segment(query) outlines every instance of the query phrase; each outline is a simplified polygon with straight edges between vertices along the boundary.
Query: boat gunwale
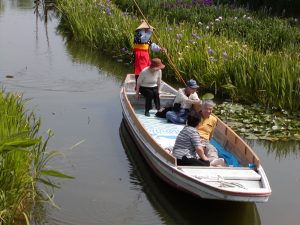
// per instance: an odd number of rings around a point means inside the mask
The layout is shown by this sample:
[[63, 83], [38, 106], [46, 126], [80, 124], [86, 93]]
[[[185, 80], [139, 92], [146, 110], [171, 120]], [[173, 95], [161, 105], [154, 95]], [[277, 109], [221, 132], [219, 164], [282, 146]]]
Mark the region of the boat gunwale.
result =
[[[186, 186], [188, 184], [193, 188], [196, 188], [200, 186], [203, 188], [207, 188], [210, 192], [214, 190], [215, 196], [215, 200], [217, 195], [227, 195], [239, 197], [240, 196], [240, 200], [235, 200], [224, 198], [218, 198], [221, 200], [242, 201], [246, 201], [241, 199], [246, 198], [253, 198], [250, 202], [264, 202], [269, 199], [261, 201], [254, 199], [263, 197], [268, 198], [271, 194], [271, 189], [269, 185], [268, 181], [263, 169], [259, 163], [257, 170], [260, 171], [261, 179], [259, 182], [264, 186], [259, 188], [260, 192], [256, 192], [248, 191], [242, 192], [231, 190], [225, 189], [208, 184], [195, 177], [189, 175], [180, 170], [183, 166], [177, 166], [176, 159], [174, 156], [170, 155], [175, 159], [175, 163], [171, 165], [161, 160], [158, 156], [154, 154], [155, 152], [161, 155], [160, 153], [164, 152], [169, 155], [153, 138], [149, 132], [145, 128], [141, 122], [137, 117], [129, 99], [128, 100], [127, 92], [125, 86], [127, 76], [122, 86], [120, 94], [123, 111], [124, 114], [125, 109], [131, 118], [130, 120], [138, 122], [135, 124], [130, 124], [130, 121], [124, 115], [127, 126], [135, 126], [138, 124], [140, 127], [144, 132], [134, 135], [131, 130], [131, 136], [135, 139], [140, 141], [142, 143], [139, 145], [144, 145], [142, 150], [138, 148], [151, 168], [164, 180], [168, 183], [177, 188], [190, 193], [200, 196], [199, 194], [195, 193], [191, 190], [189, 190], [178, 183], [179, 180], [170, 178], [160, 171], [158, 169], [153, 161], [158, 159], [169, 172], [174, 173], [188, 181], [193, 183], [191, 184], [185, 182]], [[147, 146], [141, 138], [142, 136], [146, 141], [145, 135], [151, 140], [152, 144], [151, 143]], [[231, 130], [225, 123], [218, 118], [223, 124]], [[213, 167], [202, 167], [208, 169], [206, 168], [214, 169]], [[154, 152], [149, 149], [149, 146], [154, 150]], [[152, 145], [154, 143], [156, 148], [154, 149]], [[155, 151], [158, 148], [163, 151]], [[146, 151], [151, 154], [149, 157], [146, 152]], [[253, 151], [245, 142], [244, 144], [247, 146]], [[256, 154], [253, 152], [252, 153], [258, 158]], [[199, 192], [203, 192], [202, 188]], [[167, 85], [172, 88], [172, 87], [165, 83]], [[237, 134], [235, 135], [240, 138]], [[127, 100], [124, 102], [123, 100]], [[124, 108], [127, 106], [128, 108]], [[138, 131], [141, 129], [137, 129]], [[211, 193], [208, 194], [212, 195]]]

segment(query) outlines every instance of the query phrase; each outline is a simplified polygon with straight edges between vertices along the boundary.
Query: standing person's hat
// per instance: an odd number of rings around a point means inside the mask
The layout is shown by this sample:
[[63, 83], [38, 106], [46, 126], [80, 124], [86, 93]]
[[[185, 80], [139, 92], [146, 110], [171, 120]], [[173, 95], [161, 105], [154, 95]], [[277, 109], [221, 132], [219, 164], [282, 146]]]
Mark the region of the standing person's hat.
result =
[[153, 58], [151, 61], [150, 68], [154, 70], [159, 70], [165, 68], [165, 65], [163, 64], [159, 58]]
[[156, 29], [150, 25], [149, 23], [149, 25], [144, 21], [146, 20], [142, 20], [140, 25], [136, 28], [136, 30], [143, 29], [154, 29], [152, 30]]
[[191, 88], [195, 89], [199, 88], [199, 87], [196, 82], [195, 80], [191, 79], [187, 81], [186, 85]]

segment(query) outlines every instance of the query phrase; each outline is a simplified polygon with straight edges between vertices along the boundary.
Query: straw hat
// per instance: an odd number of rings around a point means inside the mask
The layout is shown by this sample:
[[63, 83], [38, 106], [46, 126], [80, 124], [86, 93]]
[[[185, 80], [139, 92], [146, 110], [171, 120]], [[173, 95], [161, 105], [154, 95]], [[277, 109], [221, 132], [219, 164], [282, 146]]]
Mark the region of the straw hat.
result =
[[159, 70], [165, 68], [165, 65], [163, 64], [159, 58], [153, 58], [151, 61], [150, 68], [154, 70]]
[[141, 20], [141, 24], [136, 28], [136, 30], [145, 29], [149, 29], [149, 28], [154, 30], [155, 28], [150, 25], [151, 24], [148, 25], [145, 20]]

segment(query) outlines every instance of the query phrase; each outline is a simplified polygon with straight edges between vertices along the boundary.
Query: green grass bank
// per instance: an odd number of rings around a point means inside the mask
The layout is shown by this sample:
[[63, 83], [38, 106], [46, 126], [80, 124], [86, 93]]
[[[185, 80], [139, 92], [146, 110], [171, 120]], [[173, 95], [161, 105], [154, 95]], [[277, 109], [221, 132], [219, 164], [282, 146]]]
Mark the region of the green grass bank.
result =
[[57, 171], [47, 169], [50, 160], [58, 154], [53, 151], [46, 151], [47, 143], [52, 134], [49, 132], [45, 140], [38, 134], [41, 122], [33, 113], [25, 109], [25, 105], [26, 101], [21, 94], [13, 93], [7, 93], [2, 90], [0, 92], [0, 224], [20, 224], [20, 220], [24, 224], [28, 224], [32, 217], [33, 209], [37, 203], [41, 201], [46, 202], [52, 202], [51, 197], [53, 188], [58, 187], [50, 178], [52, 176], [62, 178], [72, 178]]
[[[246, 103], [259, 103], [267, 107], [273, 106], [293, 111], [299, 110], [300, 82], [299, 22], [288, 19], [281, 19], [273, 17], [262, 17], [240, 8], [234, 9], [224, 6], [207, 6], [200, 4], [194, 7], [175, 7], [173, 11], [167, 10], [161, 5], [161, 1], [155, 0], [150, 1], [142, 0], [138, 4], [144, 12], [151, 25], [155, 27], [158, 40], [152, 38], [154, 42], [159, 43], [168, 50], [168, 54], [184, 79], [194, 78], [199, 82], [203, 93], [209, 91], [222, 98], [230, 98], [236, 101]], [[105, 52], [116, 58], [120, 62], [128, 62], [131, 55], [133, 32], [142, 18], [137, 11], [133, 1], [121, 0], [112, 1], [96, 0], [59, 0], [57, 6], [61, 14], [60, 31], [64, 32], [69, 37]], [[168, 65], [164, 72], [165, 79], [172, 79], [176, 77], [165, 55], [161, 53], [155, 54], [151, 53], [153, 57], [158, 55]], [[182, 15], [189, 15], [188, 18], [182, 18]], [[166, 1], [171, 3], [176, 1]], [[132, 71], [131, 67], [128, 72]]]

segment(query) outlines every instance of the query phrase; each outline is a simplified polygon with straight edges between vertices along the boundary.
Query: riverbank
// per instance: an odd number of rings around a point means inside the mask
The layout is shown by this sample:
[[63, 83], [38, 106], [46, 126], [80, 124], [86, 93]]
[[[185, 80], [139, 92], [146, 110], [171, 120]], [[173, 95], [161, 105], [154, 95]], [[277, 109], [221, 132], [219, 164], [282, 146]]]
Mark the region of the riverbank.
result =
[[[100, 55], [99, 50], [93, 51], [88, 47], [66, 41], [66, 38], [57, 33], [58, 19], [50, 16], [47, 24], [33, 13], [33, 1], [23, 0], [14, 1], [3, 0], [5, 8], [1, 10], [0, 29], [7, 32], [1, 33], [0, 44], [0, 79], [7, 91], [22, 91], [25, 97], [31, 99], [26, 105], [33, 109], [42, 120], [40, 129], [43, 134], [49, 127], [55, 134], [48, 143], [49, 149], [58, 149], [64, 156], [50, 164], [54, 167], [77, 178], [72, 180], [62, 180], [60, 183], [62, 187], [54, 192], [54, 200], [59, 208], [47, 207], [34, 213], [44, 220], [34, 224], [79, 225], [120, 224], [143, 225], [155, 224], [160, 225], [167, 224], [178, 225], [199, 223], [199, 210], [209, 218], [215, 218], [215, 209], [219, 210], [218, 218], [208, 221], [212, 224], [236, 225], [245, 224], [253, 225], [268, 224], [280, 225], [285, 224], [296, 224], [298, 220], [298, 208], [300, 208], [299, 181], [296, 171], [300, 170], [299, 157], [299, 147], [290, 142], [277, 142], [247, 141], [259, 156], [270, 181], [274, 193], [267, 204], [232, 204], [228, 202], [205, 201], [174, 192], [171, 188], [162, 184], [161, 180], [155, 178], [143, 161], [137, 158], [142, 167], [132, 160], [130, 155], [140, 155], [129, 135], [125, 135], [126, 141], [133, 144], [125, 147], [121, 137], [122, 116], [119, 98], [119, 91], [122, 78], [128, 69], [122, 70], [122, 65], [104, 54]], [[4, 77], [8, 74], [14, 75], [14, 79]]]
[[[217, 115], [226, 120], [231, 120], [232, 127], [241, 135], [250, 139], [285, 140], [300, 140], [299, 114], [300, 80], [297, 74], [300, 74], [299, 55], [300, 49], [296, 42], [298, 35], [300, 39], [300, 27], [296, 18], [293, 25], [288, 23], [291, 19], [287, 20], [254, 14], [240, 8], [232, 9], [225, 5], [218, 7], [212, 5], [204, 6], [200, 4], [190, 7], [182, 1], [180, 6], [165, 4], [161, 5], [158, 1], [151, 1], [151, 8], [146, 1], [139, 1], [140, 6], [146, 14], [159, 35], [159, 43], [168, 49], [168, 55], [176, 66], [184, 80], [192, 78], [196, 79], [200, 85], [200, 96], [207, 92], [213, 92], [217, 98], [228, 99], [232, 102], [241, 102], [248, 108], [246, 113], [235, 114], [228, 105], [216, 111]], [[86, 0], [82, 1], [74, 0], [70, 1], [58, 1], [58, 8], [61, 13], [61, 18], [59, 29], [66, 36], [93, 48], [98, 49], [121, 63], [129, 64], [128, 72], [132, 71], [132, 48], [133, 32], [139, 24], [138, 12], [135, 14], [136, 6], [133, 2], [125, 1], [116, 1], [118, 7], [110, 1], [97, 0], [99, 1]], [[176, 76], [165, 55], [161, 53], [151, 53], [153, 57], [160, 57], [168, 65], [164, 71], [164, 79], [175, 81]], [[241, 121], [246, 121], [250, 126], [245, 129], [240, 126]], [[280, 37], [283, 33], [282, 41], [275, 39]], [[274, 40], [267, 40], [270, 35]], [[246, 106], [256, 104], [253, 108]], [[241, 104], [237, 108], [245, 108]], [[258, 109], [259, 115], [254, 114]]]
[[[197, 80], [203, 92], [214, 92], [217, 97], [229, 97], [237, 102], [241, 101], [249, 104], [257, 102], [264, 106], [273, 106], [288, 110], [294, 111], [299, 109], [300, 83], [299, 47], [296, 42], [300, 36], [299, 22], [295, 21], [296, 25], [292, 25], [286, 20], [256, 17], [246, 10], [236, 9], [231, 9], [225, 6], [221, 8], [200, 5], [196, 7], [185, 8], [172, 6], [177, 10], [166, 10], [156, 1], [152, 1], [149, 8], [147, 1], [140, 1], [139, 3], [159, 35], [159, 43], [168, 50], [168, 54], [184, 79], [193, 78]], [[131, 55], [133, 32], [138, 25], [141, 17], [138, 13], [134, 14], [131, 10], [136, 9], [134, 4], [126, 1], [127, 11], [123, 11], [110, 1], [99, 0], [95, 1], [89, 0], [79, 1], [75, 0], [69, 1], [60, 0], [57, 7], [61, 13], [61, 19], [60, 30], [66, 33], [69, 37], [105, 52], [120, 61], [129, 62]], [[166, 78], [176, 77], [165, 55], [159, 53], [154, 55], [162, 58], [168, 65], [164, 72]], [[200, 18], [201, 13], [214, 15], [200, 21], [181, 18], [183, 14], [191, 15], [195, 18]], [[295, 34], [285, 42], [284, 35]], [[274, 42], [267, 37], [274, 37]], [[257, 47], [257, 39], [261, 43]], [[279, 33], [278, 28], [282, 28]]]
[[0, 93], [0, 103], [1, 107], [0, 114], [0, 184], [0, 224], [15, 224], [16, 220], [29, 221], [32, 215], [32, 210], [35, 204], [39, 201], [46, 201], [51, 202], [51, 197], [52, 192], [46, 189], [45, 186], [53, 188], [59, 187], [48, 177], [53, 176], [63, 178], [72, 178], [54, 170], [47, 170], [46, 168], [50, 160], [56, 156], [55, 152], [50, 152], [46, 151], [47, 143], [52, 134], [50, 131], [48, 136], [45, 140], [38, 134], [42, 120], [36, 117], [34, 113], [25, 108], [25, 104], [27, 100], [23, 98], [22, 94], [5, 92], [3, 89]]

